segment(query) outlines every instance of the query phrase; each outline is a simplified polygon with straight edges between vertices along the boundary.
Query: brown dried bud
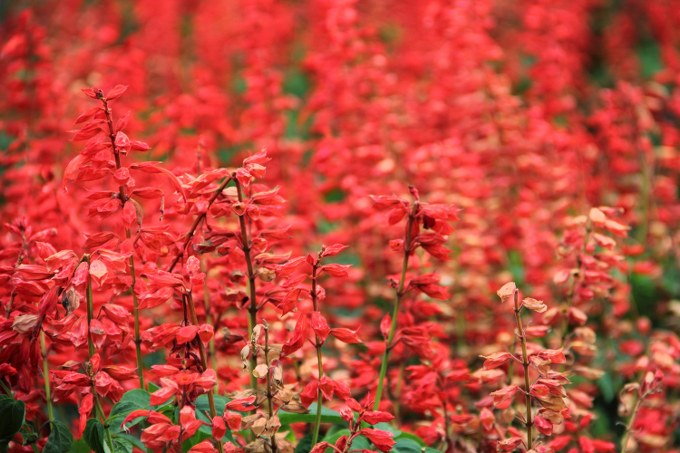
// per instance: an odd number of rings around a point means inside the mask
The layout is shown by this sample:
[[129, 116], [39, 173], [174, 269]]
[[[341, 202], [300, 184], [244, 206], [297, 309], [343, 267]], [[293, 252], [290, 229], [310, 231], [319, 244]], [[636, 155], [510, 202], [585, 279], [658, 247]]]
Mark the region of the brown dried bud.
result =
[[503, 303], [507, 302], [511, 298], [512, 298], [514, 294], [517, 290], [516, 284], [514, 282], [510, 282], [503, 285], [497, 292], [497, 294]]
[[15, 317], [12, 325], [12, 329], [17, 332], [24, 334], [28, 333], [34, 330], [37, 324], [38, 319], [38, 315], [30, 314], [24, 314]]

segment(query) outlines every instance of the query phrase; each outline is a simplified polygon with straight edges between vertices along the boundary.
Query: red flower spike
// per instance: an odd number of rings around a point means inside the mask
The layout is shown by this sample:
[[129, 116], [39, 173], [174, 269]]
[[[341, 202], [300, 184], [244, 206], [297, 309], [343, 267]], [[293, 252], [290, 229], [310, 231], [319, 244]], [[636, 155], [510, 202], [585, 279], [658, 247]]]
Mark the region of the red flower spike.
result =
[[250, 396], [248, 397], [235, 399], [227, 403], [225, 407], [228, 410], [238, 411], [242, 412], [246, 412], [252, 410], [255, 400], [255, 396]]
[[361, 416], [362, 420], [372, 425], [383, 422], [388, 422], [394, 419], [393, 415], [387, 412], [381, 411], [365, 411]]
[[370, 440], [380, 451], [387, 452], [391, 450], [396, 443], [393, 439], [393, 435], [389, 432], [376, 429], [368, 428], [364, 428], [359, 432]]
[[331, 331], [326, 320], [321, 313], [316, 311], [311, 313], [310, 320], [310, 325], [312, 329], [315, 333], [320, 343], [324, 343], [327, 337]]
[[513, 400], [516, 393], [518, 392], [519, 388], [517, 385], [512, 385], [501, 388], [503, 389], [492, 392], [491, 395], [493, 397], [494, 407], [497, 409], [505, 409], [509, 407]]
[[353, 344], [362, 343], [358, 335], [358, 329], [354, 331], [350, 329], [346, 328], [334, 328], [330, 330], [330, 334], [337, 338], [339, 340], [346, 343]]

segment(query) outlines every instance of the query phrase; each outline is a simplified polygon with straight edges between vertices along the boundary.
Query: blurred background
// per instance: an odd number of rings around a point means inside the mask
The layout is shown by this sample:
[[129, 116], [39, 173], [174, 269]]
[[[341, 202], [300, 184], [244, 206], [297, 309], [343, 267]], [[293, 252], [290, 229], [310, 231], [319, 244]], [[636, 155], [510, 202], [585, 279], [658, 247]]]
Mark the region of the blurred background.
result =
[[[620, 209], [619, 221], [633, 228], [622, 242], [623, 258], [588, 313], [599, 335], [596, 363], [606, 371], [593, 390], [594, 435], [611, 439], [617, 431], [617, 393], [631, 374], [612, 364], [633, 362], [646, 351], [651, 330], [678, 332], [680, 325], [680, 202], [677, 179], [680, 174], [680, 2], [676, 0], [449, 0], [397, 1], [373, 0], [162, 0], [0, 0], [0, 220], [8, 222], [21, 216], [36, 227], [60, 225], [60, 246], [77, 248], [87, 221], [68, 209], [61, 187], [61, 174], [78, 149], [69, 141], [77, 114], [91, 105], [80, 89], [91, 86], [130, 85], [116, 107], [121, 116], [129, 112], [128, 136], [147, 141], [152, 149], [131, 158], [166, 161], [175, 173], [199, 173], [202, 168], [238, 165], [247, 154], [265, 147], [272, 158], [266, 179], [288, 199], [287, 221], [301, 249], [336, 241], [352, 245], [339, 261], [355, 265], [354, 285], [335, 306], [338, 315], [373, 318], [389, 305], [392, 290], [384, 281], [398, 268], [398, 259], [386, 253], [388, 240], [400, 234], [399, 227], [380, 227], [370, 208], [368, 194], [406, 194], [408, 183], [418, 187], [424, 200], [457, 204], [462, 212], [449, 242], [454, 257], [439, 270], [452, 294], [436, 315], [453, 356], [471, 361], [500, 341], [499, 330], [512, 331], [511, 319], [499, 314], [493, 294], [500, 285], [511, 279], [534, 297], [559, 302], [564, 295], [552, 280], [565, 266], [565, 235], [573, 218], [600, 204]], [[673, 424], [664, 422], [655, 431], [666, 446], [679, 440]], [[667, 410], [649, 417], [678, 417]]]

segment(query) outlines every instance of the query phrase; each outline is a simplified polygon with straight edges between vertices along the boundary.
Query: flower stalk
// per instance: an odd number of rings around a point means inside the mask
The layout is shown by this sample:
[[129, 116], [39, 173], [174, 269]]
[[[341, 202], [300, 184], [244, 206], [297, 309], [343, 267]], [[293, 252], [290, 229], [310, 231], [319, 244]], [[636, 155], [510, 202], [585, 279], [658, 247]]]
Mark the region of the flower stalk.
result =
[[[184, 297], [185, 298], [185, 302], [189, 312], [189, 319], [193, 325], [199, 325], [194, 302], [191, 291], [187, 291]], [[208, 361], [205, 347], [200, 337], [197, 337], [197, 341], [199, 350], [199, 354], [203, 370], [208, 370]], [[217, 415], [214, 397], [214, 389], [211, 389], [207, 394], [211, 419]], [[222, 444], [220, 439], [216, 439], [218, 451], [221, 453], [223, 451]]]
[[[134, 336], [136, 355], [137, 374], [139, 380], [140, 388], [145, 389], [143, 373], [143, 367], [141, 347], [142, 342], [140, 332], [139, 309], [139, 301], [135, 290], [136, 282], [136, 276], [134, 255], [130, 254], [129, 261], [131, 280], [131, 285], [130, 289], [132, 294], [133, 302]], [[120, 169], [121, 165], [120, 152], [116, 144], [116, 137], [110, 107], [109, 109], [108, 101], [100, 89], [96, 96], [101, 100], [106, 119], [108, 130], [108, 134], [113, 152], [116, 169]], [[119, 187], [119, 197], [123, 208], [128, 199], [125, 186], [121, 184]], [[126, 226], [125, 233], [127, 239], [131, 238], [131, 230]]]
[[207, 216], [207, 214], [211, 207], [232, 179], [233, 178], [226, 178], [220, 185], [212, 195], [204, 212], [200, 213], [195, 219], [186, 236], [186, 238], [181, 250], [176, 255], [168, 268], [168, 272], [172, 272], [184, 254], [189, 244], [195, 235], [198, 228]]
[[104, 411], [95, 386], [94, 376], [95, 372], [92, 368], [92, 357], [95, 355], [96, 351], [91, 331], [91, 325], [94, 315], [94, 306], [92, 284], [92, 278], [89, 269], [91, 258], [89, 254], [83, 255], [83, 261], [87, 263], [88, 267], [87, 286], [86, 290], [87, 310], [87, 327], [88, 349], [88, 375], [90, 375], [92, 383], [91, 388], [96, 413], [101, 423], [104, 427], [106, 439], [108, 443], [109, 448], [113, 448], [113, 443], [111, 434], [106, 423], [106, 419]]
[[39, 337], [41, 352], [43, 359], [42, 361], [45, 396], [48, 415], [48, 419], [50, 422], [54, 420], [54, 414], [52, 401], [51, 396], [51, 387], [49, 371], [49, 364], [47, 356], [47, 350], [45, 338], [45, 333], [41, 329]]
[[412, 253], [412, 249], [411, 245], [412, 239], [412, 231], [418, 208], [418, 203], [416, 200], [412, 205], [405, 228], [405, 238], [403, 246], [404, 250], [400, 278], [396, 291], [395, 301], [393, 309], [390, 328], [381, 362], [374, 404], [374, 410], [378, 410], [381, 401], [389, 360], [391, 349], [394, 347], [393, 342], [398, 326], [398, 316], [401, 302], [405, 293], [405, 284], [409, 258]]
[[514, 311], [517, 328], [517, 335], [519, 336], [522, 353], [522, 363], [524, 374], [524, 387], [526, 411], [525, 424], [527, 435], [527, 449], [532, 450], [533, 441], [532, 428], [533, 424], [532, 419], [532, 412], [531, 408], [532, 404], [532, 398], [530, 392], [531, 385], [530, 384], [529, 368], [530, 364], [528, 358], [526, 337], [521, 317], [521, 309], [522, 307], [519, 302], [519, 290], [515, 288], [513, 296], [514, 302]]
[[633, 425], [635, 421], [636, 417], [641, 405], [643, 399], [641, 396], [636, 402], [635, 406], [627, 423], [626, 427], [621, 443], [621, 453], [627, 453], [634, 450], [628, 448], [633, 430]]
[[[321, 408], [322, 410], [323, 397], [320, 386], [317, 389], [317, 404], [315, 418], [312, 433], [312, 441], [311, 445], [314, 446], [318, 441], [321, 419]], [[312, 268], [312, 278], [311, 295], [314, 311], [319, 311], [317, 292], [317, 273], [320, 262], [321, 252], [318, 259], [314, 264]], [[317, 334], [315, 334], [315, 345], [318, 370], [318, 380], [320, 382], [324, 374], [322, 356], [322, 345]]]
[[638, 413], [642, 407], [644, 401], [655, 389], [652, 387], [639, 394], [628, 421], [626, 424], [626, 428], [621, 441], [621, 453], [627, 453], [632, 452], [637, 450], [631, 448], [629, 450], [629, 445], [634, 431], [633, 426], [637, 417]]
[[[266, 380], [266, 393], [268, 405], [268, 416], [270, 420], [274, 415], [274, 406], [273, 400], [274, 394], [272, 390], [270, 361], [269, 356], [270, 351], [269, 344], [269, 327], [266, 322], [263, 324], [265, 337], [264, 350], [264, 358], [267, 369]], [[275, 433], [272, 433], [270, 437], [270, 447], [272, 453], [277, 453], [277, 447]]]
[[[237, 217], [239, 217], [241, 244], [245, 259], [247, 268], [248, 288], [249, 305], [248, 310], [248, 338], [252, 338], [254, 328], [257, 324], [257, 312], [258, 310], [256, 296], [256, 277], [251, 255], [251, 246], [245, 216], [245, 212]], [[255, 354], [251, 354], [250, 359], [250, 378], [251, 388], [257, 392], [257, 379], [253, 373], [257, 365], [257, 358]], [[244, 203], [244, 196], [242, 186], [234, 174], [232, 178], [236, 185], [238, 201], [240, 203]]]

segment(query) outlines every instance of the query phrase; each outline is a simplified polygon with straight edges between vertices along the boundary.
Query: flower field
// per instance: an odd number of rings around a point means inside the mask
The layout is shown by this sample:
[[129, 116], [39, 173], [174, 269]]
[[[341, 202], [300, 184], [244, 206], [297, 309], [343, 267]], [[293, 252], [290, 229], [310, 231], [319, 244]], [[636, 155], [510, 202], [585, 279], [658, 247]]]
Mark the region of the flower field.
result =
[[680, 452], [680, 0], [25, 0], [0, 4], [0, 452], [193, 453], [525, 452], [534, 453]]

